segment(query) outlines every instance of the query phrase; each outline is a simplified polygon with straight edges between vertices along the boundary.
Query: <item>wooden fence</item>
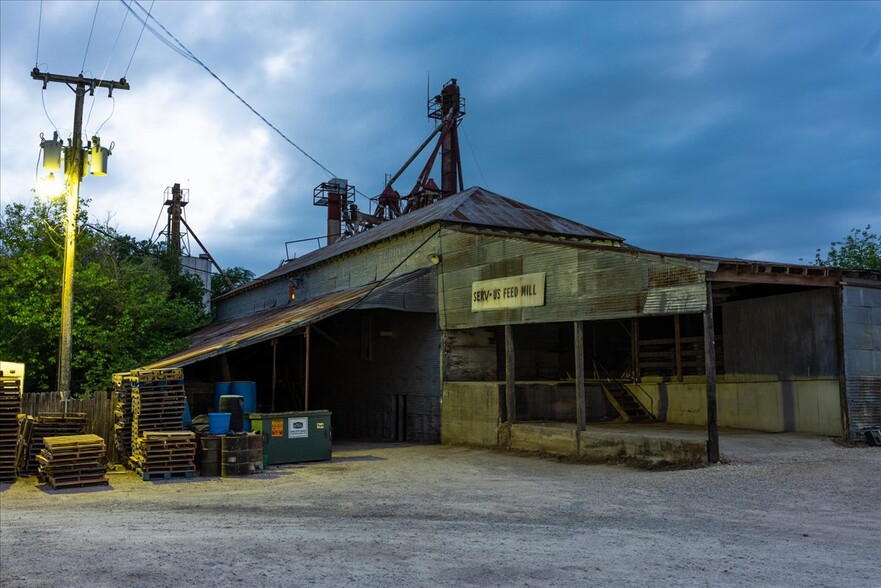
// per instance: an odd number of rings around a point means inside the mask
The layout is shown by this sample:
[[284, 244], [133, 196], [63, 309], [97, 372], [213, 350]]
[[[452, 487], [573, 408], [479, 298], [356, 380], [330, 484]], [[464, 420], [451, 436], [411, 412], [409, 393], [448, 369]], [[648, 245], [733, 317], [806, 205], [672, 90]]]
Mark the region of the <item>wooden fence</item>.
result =
[[97, 392], [88, 394], [82, 398], [72, 398], [57, 392], [35, 393], [25, 393], [22, 398], [22, 413], [35, 416], [47, 412], [64, 413], [86, 413], [88, 417], [88, 424], [86, 432], [97, 435], [104, 439], [107, 449], [106, 455], [109, 461], [115, 463], [119, 462], [114, 440], [114, 411], [117, 401], [117, 393], [113, 392]]

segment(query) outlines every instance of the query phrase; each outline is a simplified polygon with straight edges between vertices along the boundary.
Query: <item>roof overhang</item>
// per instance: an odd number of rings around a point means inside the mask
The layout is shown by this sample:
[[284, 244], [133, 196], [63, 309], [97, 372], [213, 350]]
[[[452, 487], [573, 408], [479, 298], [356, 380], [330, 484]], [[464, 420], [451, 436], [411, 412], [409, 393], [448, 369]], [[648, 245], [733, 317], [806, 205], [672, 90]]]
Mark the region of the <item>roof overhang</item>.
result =
[[238, 349], [273, 339], [285, 335], [304, 331], [308, 326], [367, 302], [373, 297], [413, 279], [423, 276], [430, 270], [425, 269], [392, 279], [356, 287], [298, 303], [228, 320], [216, 322], [188, 336], [190, 346], [185, 350], [148, 365], [143, 369], [156, 369], [185, 366]]
[[798, 265], [742, 260], [721, 261], [717, 270], [708, 275], [708, 280], [718, 284], [724, 283], [745, 284], [767, 284], [818, 287], [835, 287], [841, 285], [872, 287], [876, 288], [881, 287], [881, 274], [871, 270], [857, 270], [831, 267]]

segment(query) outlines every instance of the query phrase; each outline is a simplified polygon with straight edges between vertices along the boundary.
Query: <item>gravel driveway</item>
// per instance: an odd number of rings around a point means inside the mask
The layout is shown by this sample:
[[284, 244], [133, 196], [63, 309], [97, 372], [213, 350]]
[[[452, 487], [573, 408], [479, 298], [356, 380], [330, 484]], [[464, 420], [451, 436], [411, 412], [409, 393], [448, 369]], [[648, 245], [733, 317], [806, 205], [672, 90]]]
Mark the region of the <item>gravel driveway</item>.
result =
[[145, 483], [129, 472], [109, 474], [110, 488], [52, 491], [27, 478], [0, 491], [0, 585], [21, 587], [322, 586], [792, 586], [881, 586], [881, 448], [844, 448], [830, 441], [778, 435], [780, 451], [767, 456], [745, 437], [740, 450], [722, 438], [730, 463], [702, 469], [674, 471], [645, 471], [615, 466], [579, 464], [489, 450], [435, 445], [336, 444], [332, 462], [273, 468], [261, 475], [242, 478], [197, 478]]

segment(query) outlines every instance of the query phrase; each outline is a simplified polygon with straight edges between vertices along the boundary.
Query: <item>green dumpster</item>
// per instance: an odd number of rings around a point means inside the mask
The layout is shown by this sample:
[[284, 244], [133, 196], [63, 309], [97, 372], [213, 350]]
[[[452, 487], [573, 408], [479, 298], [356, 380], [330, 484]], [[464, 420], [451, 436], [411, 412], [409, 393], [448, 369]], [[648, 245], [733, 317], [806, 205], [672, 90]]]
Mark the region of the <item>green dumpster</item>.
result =
[[248, 415], [252, 431], [261, 434], [263, 438], [264, 464], [269, 465], [327, 460], [331, 459], [331, 412], [324, 410], [268, 413], [252, 413]]

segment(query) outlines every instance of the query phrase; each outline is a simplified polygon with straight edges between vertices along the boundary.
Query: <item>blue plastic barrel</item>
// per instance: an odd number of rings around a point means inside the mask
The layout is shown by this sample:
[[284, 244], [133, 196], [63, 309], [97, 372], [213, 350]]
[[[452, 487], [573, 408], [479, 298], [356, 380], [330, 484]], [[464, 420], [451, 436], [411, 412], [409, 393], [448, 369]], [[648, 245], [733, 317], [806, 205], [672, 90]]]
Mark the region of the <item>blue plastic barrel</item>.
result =
[[189, 428], [192, 422], [191, 415], [188, 402], [185, 397], [184, 409], [183, 420], [183, 428]]
[[244, 397], [244, 403], [243, 412], [246, 414], [257, 412], [256, 405], [256, 382], [252, 381], [233, 381], [228, 392], [225, 394], [238, 395]]
[[230, 394], [230, 390], [231, 382], [216, 382], [214, 390], [214, 399], [213, 408], [216, 410], [220, 410], [220, 396]]
[[231, 414], [228, 412], [222, 412], [218, 413], [208, 413], [209, 434], [214, 435], [221, 435], [229, 432]]

